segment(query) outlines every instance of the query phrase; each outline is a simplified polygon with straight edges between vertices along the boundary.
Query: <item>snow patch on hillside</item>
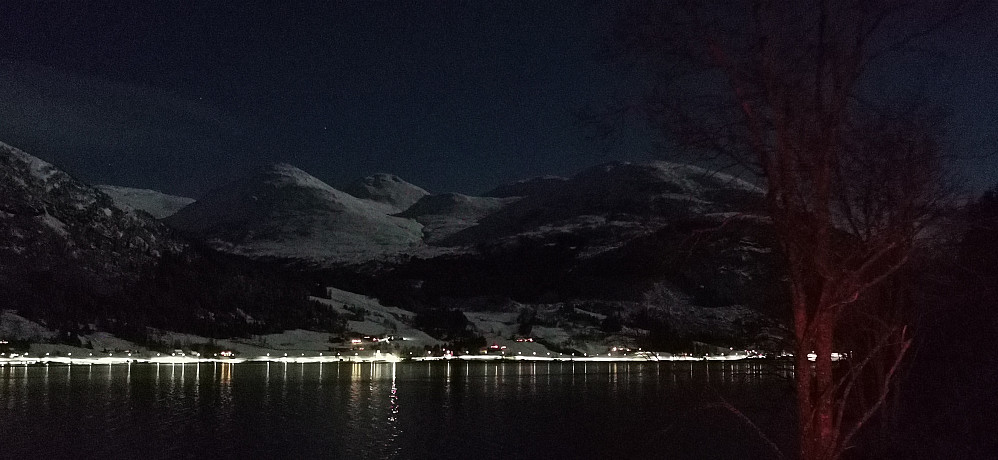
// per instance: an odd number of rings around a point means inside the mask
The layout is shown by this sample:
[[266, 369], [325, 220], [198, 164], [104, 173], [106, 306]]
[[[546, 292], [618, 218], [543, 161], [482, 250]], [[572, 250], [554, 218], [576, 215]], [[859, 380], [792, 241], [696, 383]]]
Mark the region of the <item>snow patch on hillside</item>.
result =
[[69, 234], [65, 224], [57, 218], [47, 213], [36, 217], [39, 221], [43, 223], [52, 229], [55, 233], [64, 238], [68, 236]]

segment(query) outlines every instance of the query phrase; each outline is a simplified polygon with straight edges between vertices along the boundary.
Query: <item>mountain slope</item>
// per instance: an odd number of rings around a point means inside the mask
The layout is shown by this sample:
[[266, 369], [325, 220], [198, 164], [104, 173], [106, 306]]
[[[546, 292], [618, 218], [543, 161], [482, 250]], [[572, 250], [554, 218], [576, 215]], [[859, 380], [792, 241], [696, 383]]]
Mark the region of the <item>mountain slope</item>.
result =
[[538, 195], [558, 191], [570, 179], [558, 176], [541, 176], [522, 180], [509, 184], [502, 185], [484, 194], [484, 196], [502, 198]]
[[523, 198], [484, 218], [476, 225], [453, 236], [442, 243], [454, 245], [487, 243], [499, 238], [563, 233], [586, 234], [597, 237], [612, 246], [624, 239], [647, 234], [667, 223], [680, 219], [730, 212], [760, 212], [762, 208], [762, 190], [740, 179], [694, 166], [664, 162], [653, 162], [647, 164], [611, 163], [587, 169], [569, 179], [543, 178], [532, 181], [522, 181], [512, 186], [500, 188], [490, 194], [502, 196], [522, 193]]
[[287, 164], [277, 164], [257, 174], [219, 188], [165, 220], [171, 226], [206, 240], [216, 247], [247, 255], [330, 261], [349, 261], [366, 260], [396, 253], [422, 243], [421, 226], [414, 221], [386, 215], [382, 206], [335, 189], [301, 170]]
[[519, 197], [507, 198], [477, 197], [454, 193], [436, 195], [429, 195], [422, 198], [402, 213], [396, 214], [400, 217], [410, 218], [415, 220], [424, 226], [424, 233], [427, 242], [431, 244], [439, 242], [460, 231], [475, 225], [483, 218], [497, 211], [507, 205], [519, 199]]
[[407, 182], [392, 174], [381, 173], [363, 178], [345, 187], [344, 191], [355, 197], [387, 205], [386, 213], [390, 214], [403, 211], [430, 193], [425, 190]]
[[65, 308], [82, 310], [89, 299], [116, 293], [138, 277], [140, 271], [156, 262], [162, 253], [180, 251], [183, 245], [171, 236], [169, 229], [147, 216], [124, 211], [115, 206], [111, 198], [99, 190], [79, 181], [48, 163], [0, 142], [0, 305], [25, 311]]
[[110, 197], [111, 197], [117, 207], [126, 211], [137, 210], [143, 211], [158, 219], [162, 219], [171, 215], [195, 201], [195, 199], [170, 195], [152, 190], [106, 185], [95, 186]]

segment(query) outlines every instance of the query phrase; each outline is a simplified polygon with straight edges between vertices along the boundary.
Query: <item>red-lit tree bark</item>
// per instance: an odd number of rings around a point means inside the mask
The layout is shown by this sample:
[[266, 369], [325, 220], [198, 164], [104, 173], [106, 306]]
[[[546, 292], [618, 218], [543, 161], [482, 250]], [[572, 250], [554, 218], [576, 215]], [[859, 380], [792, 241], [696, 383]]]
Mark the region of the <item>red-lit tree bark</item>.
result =
[[[876, 59], [922, 39], [962, 12], [966, 2], [935, 2], [930, 9], [908, 3], [818, 0], [795, 2], [761, 1], [737, 2], [653, 2], [632, 7], [618, 32], [626, 56], [635, 58], [657, 77], [651, 96], [632, 105], [704, 159], [722, 160], [765, 179], [768, 210], [780, 241], [788, 269], [795, 348], [800, 457], [806, 459], [837, 459], [849, 445], [857, 431], [883, 404], [911, 342], [901, 303], [893, 294], [906, 288], [896, 277], [921, 244], [932, 238], [931, 223], [944, 196], [939, 116], [917, 105], [863, 101], [863, 96], [876, 95], [876, 83], [862, 80]], [[834, 363], [832, 352], [852, 352], [846, 363]]]

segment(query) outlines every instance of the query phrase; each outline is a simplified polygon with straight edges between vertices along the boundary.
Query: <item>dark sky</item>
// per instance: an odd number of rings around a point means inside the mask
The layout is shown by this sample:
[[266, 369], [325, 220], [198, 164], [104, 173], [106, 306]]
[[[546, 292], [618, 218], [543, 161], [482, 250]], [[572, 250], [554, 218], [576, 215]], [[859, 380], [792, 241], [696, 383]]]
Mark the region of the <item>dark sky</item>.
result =
[[[212, 187], [273, 161], [289, 162], [336, 186], [375, 172], [392, 172], [433, 192], [479, 193], [505, 182], [543, 174], [570, 174], [588, 165], [606, 161], [649, 158], [647, 143], [639, 127], [623, 142], [611, 144], [586, 141], [586, 130], [576, 125], [572, 111], [588, 104], [599, 104], [626, 90], [621, 71], [602, 54], [615, 2], [517, 2], [287, 2], [240, 4], [221, 2], [123, 2], [75, 4], [59, 2], [6, 2], [0, 6], [0, 139], [53, 162], [86, 181], [155, 189], [196, 198]], [[955, 107], [952, 135], [961, 148], [983, 153], [994, 145], [998, 90], [997, 41], [989, 34], [931, 65], [907, 68], [899, 82], [932, 92]], [[967, 162], [967, 173], [978, 187], [998, 179], [998, 159]]]

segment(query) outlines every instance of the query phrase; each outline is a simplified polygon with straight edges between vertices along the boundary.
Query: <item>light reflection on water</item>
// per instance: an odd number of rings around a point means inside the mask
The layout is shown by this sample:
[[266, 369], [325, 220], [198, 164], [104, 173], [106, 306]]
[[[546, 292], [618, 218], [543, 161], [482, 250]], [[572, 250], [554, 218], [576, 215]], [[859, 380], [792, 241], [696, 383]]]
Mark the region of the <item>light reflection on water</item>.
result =
[[[790, 403], [782, 380], [790, 373], [761, 363], [473, 362], [456, 361], [428, 363], [253, 363], [143, 364], [96, 366], [9, 366], [0, 368], [0, 430], [6, 439], [1, 457], [18, 456], [53, 458], [71, 456], [114, 458], [156, 457], [421, 458], [481, 458], [536, 457], [539, 448], [555, 457], [592, 458], [631, 456], [640, 458], [651, 452], [661, 453], [670, 433], [660, 432], [718, 393], [736, 405], [765, 414], [775, 405]], [[617, 439], [657, 439], [622, 446]], [[676, 434], [676, 444], [685, 446], [690, 433]], [[697, 415], [689, 424], [716, 423]], [[788, 426], [777, 415], [770, 423]]]

